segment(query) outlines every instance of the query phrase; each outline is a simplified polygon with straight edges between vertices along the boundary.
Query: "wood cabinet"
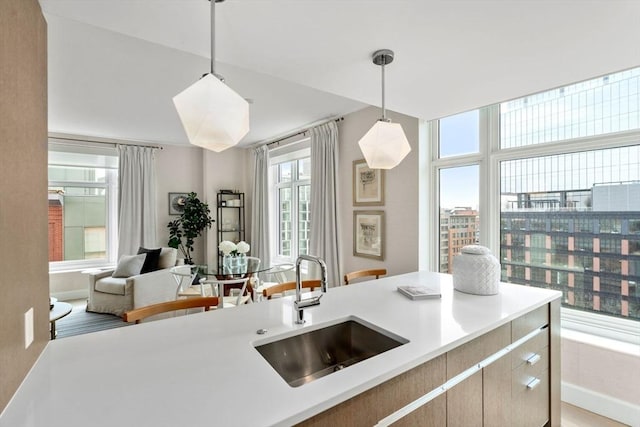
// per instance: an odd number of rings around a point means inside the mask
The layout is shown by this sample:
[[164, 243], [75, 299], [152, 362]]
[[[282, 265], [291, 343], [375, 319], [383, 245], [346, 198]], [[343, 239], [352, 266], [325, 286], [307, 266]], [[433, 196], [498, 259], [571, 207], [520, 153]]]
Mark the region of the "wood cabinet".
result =
[[[370, 427], [386, 416], [394, 412], [437, 387], [445, 381], [446, 363], [446, 356], [442, 355], [375, 387], [303, 422], [299, 425], [304, 427], [335, 426], [365, 426]], [[399, 421], [393, 426], [411, 426], [440, 427], [446, 424], [446, 403], [445, 396], [441, 395]]]
[[[505, 368], [504, 363], [500, 364], [501, 370], [494, 365], [490, 365], [491, 371], [490, 379], [484, 380], [484, 370], [474, 374], [447, 392], [447, 425], [465, 427], [489, 425], [502, 425], [492, 422], [486, 423], [484, 419], [484, 406], [491, 407], [489, 419], [498, 418], [496, 413], [507, 395], [504, 384], [500, 380], [506, 376], [504, 371], [510, 372], [511, 367], [509, 363]], [[450, 380], [470, 367], [476, 365], [484, 359], [508, 345], [511, 338], [511, 329], [509, 324], [500, 327], [447, 353], [447, 380]], [[488, 402], [484, 402], [485, 388], [487, 392]]]
[[[550, 418], [549, 389], [549, 327], [537, 335], [451, 389], [447, 393], [447, 426], [484, 426], [499, 427], [504, 426], [541, 427], [546, 425]], [[447, 379], [451, 378], [534, 331], [549, 325], [549, 306], [545, 305], [526, 314], [515, 320], [447, 353]]]
[[559, 426], [559, 344], [555, 339], [559, 316], [559, 304], [551, 303], [534, 310], [399, 376], [309, 419], [300, 425], [307, 426], [332, 426], [337, 425], [370, 426], [416, 399], [437, 388], [532, 332], [546, 326], [540, 333], [450, 388], [446, 392], [393, 425], [448, 426], [472, 427], [476, 426], [499, 427], [521, 426], [526, 427]]
[[[549, 420], [550, 407], [549, 356], [549, 327], [542, 332], [516, 349], [511, 353], [512, 371], [511, 377], [512, 381], [511, 394], [513, 425], [528, 427], [538, 427], [546, 425]], [[517, 319], [512, 322], [512, 341], [517, 340], [533, 330], [549, 324], [549, 309], [544, 306]]]

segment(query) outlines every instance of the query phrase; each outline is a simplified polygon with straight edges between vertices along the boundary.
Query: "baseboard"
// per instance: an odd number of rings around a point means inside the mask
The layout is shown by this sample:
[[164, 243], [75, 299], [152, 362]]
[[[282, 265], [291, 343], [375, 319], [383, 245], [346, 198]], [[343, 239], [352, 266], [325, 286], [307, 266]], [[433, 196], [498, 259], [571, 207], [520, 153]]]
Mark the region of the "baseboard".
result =
[[640, 406], [606, 395], [584, 388], [569, 383], [563, 382], [561, 391], [562, 401], [625, 424], [634, 427], [640, 427]]
[[78, 290], [58, 292], [53, 293], [50, 295], [54, 297], [61, 301], [66, 301], [80, 299], [84, 299], [88, 298], [88, 290], [82, 289], [83, 290]]

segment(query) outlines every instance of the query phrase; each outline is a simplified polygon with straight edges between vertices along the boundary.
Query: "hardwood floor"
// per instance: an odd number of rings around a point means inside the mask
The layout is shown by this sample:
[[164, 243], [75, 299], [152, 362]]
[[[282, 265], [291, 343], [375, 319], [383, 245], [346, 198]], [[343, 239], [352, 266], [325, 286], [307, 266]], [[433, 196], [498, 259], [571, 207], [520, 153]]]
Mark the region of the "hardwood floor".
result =
[[567, 403], [562, 402], [561, 411], [561, 419], [562, 427], [624, 427], [626, 425], [604, 417]]

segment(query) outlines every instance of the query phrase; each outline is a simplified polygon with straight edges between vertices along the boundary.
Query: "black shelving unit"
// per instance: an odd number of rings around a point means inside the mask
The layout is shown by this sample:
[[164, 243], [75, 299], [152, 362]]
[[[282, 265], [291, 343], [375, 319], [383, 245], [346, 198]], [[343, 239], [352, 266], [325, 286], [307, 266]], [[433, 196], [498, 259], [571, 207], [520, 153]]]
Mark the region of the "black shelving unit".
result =
[[[217, 195], [217, 244], [225, 240], [231, 241], [235, 243], [245, 240], [245, 200], [244, 193], [237, 192], [233, 190], [220, 190]], [[218, 273], [222, 273], [222, 253], [218, 250]]]

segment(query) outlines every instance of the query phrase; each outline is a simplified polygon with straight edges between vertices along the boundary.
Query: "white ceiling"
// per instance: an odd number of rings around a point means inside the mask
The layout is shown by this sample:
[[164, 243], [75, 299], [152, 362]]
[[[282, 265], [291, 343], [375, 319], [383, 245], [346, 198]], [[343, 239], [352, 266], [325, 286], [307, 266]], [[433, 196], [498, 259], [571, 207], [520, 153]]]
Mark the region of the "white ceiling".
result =
[[[436, 118], [620, 70], [640, 65], [640, 1], [632, 0], [229, 0], [216, 6], [216, 70], [236, 92], [251, 100], [251, 132], [243, 141], [244, 145], [266, 140], [323, 119], [380, 104], [380, 68], [371, 64], [370, 53], [383, 47], [396, 51], [395, 61], [386, 69], [387, 108], [422, 119]], [[210, 51], [209, 2], [205, 0], [40, 0], [49, 26], [49, 129], [56, 132], [186, 145], [186, 138], [170, 99], [208, 71]]]

